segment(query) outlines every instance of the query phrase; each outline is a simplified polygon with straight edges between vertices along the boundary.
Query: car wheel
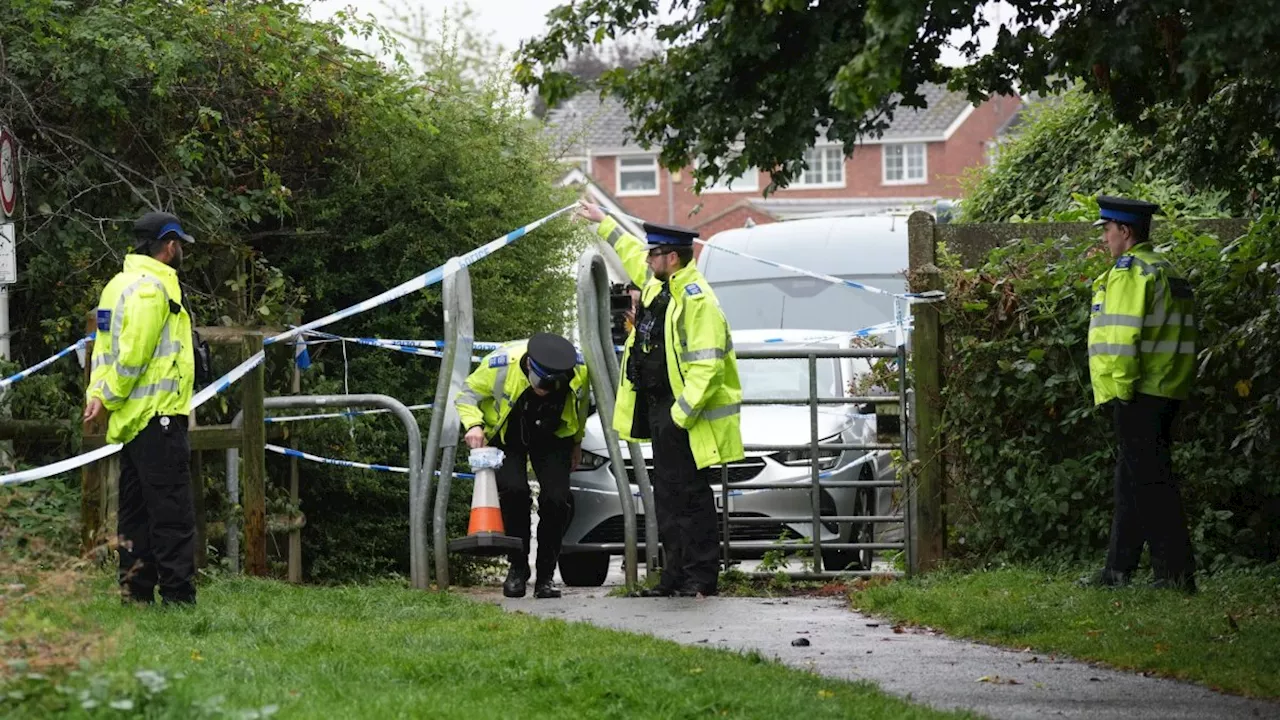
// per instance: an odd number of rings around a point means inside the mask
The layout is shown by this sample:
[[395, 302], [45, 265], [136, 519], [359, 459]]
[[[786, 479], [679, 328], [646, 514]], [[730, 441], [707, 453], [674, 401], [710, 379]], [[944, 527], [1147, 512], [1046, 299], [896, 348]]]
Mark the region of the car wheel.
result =
[[[873, 566], [875, 551], [868, 549], [862, 550], [823, 550], [823, 569], [829, 571], [858, 570], [870, 570]], [[857, 490], [854, 503], [853, 516], [875, 516], [875, 488], [865, 487]], [[873, 543], [875, 536], [875, 523], [855, 523], [849, 542], [860, 543]], [[858, 480], [869, 481], [875, 479], [870, 467], [865, 465]]]
[[564, 583], [569, 586], [586, 587], [594, 587], [603, 585], [608, 575], [610, 560], [610, 556], [606, 553], [590, 552], [582, 553], [562, 554], [559, 559], [559, 569]]

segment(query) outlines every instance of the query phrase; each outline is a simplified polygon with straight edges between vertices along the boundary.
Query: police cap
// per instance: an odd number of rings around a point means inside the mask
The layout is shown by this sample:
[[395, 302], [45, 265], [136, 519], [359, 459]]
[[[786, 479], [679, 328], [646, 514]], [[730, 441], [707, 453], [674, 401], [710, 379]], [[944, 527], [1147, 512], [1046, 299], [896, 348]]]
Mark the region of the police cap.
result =
[[649, 249], [662, 248], [671, 248], [692, 247], [693, 239], [699, 236], [698, 231], [678, 226], [663, 225], [644, 221], [643, 226], [646, 234]]
[[145, 214], [135, 221], [133, 229], [135, 247], [144, 247], [148, 242], [167, 238], [180, 239], [188, 243], [194, 243], [195, 239], [184, 231], [178, 217], [170, 213], [153, 211]]
[[1158, 205], [1144, 201], [1112, 196], [1101, 195], [1096, 198], [1099, 206], [1099, 220], [1094, 222], [1095, 227], [1103, 225], [1107, 222], [1114, 222], [1134, 226], [1148, 226], [1153, 215], [1159, 212]]
[[563, 337], [549, 333], [537, 333], [529, 341], [527, 347], [527, 356], [529, 360], [530, 379], [533, 384], [541, 389], [552, 389], [569, 376], [577, 363], [577, 352], [573, 345]]

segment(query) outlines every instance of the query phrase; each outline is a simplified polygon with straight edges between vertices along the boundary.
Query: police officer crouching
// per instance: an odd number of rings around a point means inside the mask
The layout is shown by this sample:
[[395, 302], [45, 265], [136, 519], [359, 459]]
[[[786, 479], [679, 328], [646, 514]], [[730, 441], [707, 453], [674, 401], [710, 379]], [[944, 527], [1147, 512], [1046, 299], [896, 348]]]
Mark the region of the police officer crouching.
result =
[[1152, 203], [1102, 195], [1098, 199], [1105, 243], [1116, 263], [1094, 282], [1088, 343], [1090, 372], [1096, 405], [1110, 406], [1118, 445], [1114, 484], [1114, 513], [1106, 566], [1082, 584], [1107, 587], [1127, 585], [1138, 565], [1144, 544], [1149, 544], [1155, 587], [1195, 592], [1194, 559], [1171, 457], [1172, 427], [1181, 402], [1188, 397], [1196, 372], [1197, 331], [1193, 289], [1149, 243], [1151, 217], [1159, 209]]
[[711, 287], [692, 263], [694, 230], [644, 223], [647, 243], [627, 233], [597, 206], [584, 203], [579, 215], [598, 224], [597, 233], [614, 247], [631, 281], [641, 288], [641, 303], [635, 325], [626, 343], [613, 423], [623, 440], [651, 439], [653, 451], [653, 486], [659, 532], [665, 558], [660, 584], [640, 593], [644, 596], [692, 596], [717, 594], [719, 577], [717, 514], [709, 481], [700, 470], [745, 457], [740, 430], [741, 387], [727, 322]]
[[195, 367], [191, 318], [183, 305], [177, 270], [184, 257], [184, 244], [195, 242], [172, 213], [149, 212], [134, 223], [134, 253], [126, 255], [123, 268], [104, 288], [96, 311], [97, 327], [84, 418], [87, 422], [108, 415], [107, 442], [124, 444], [120, 462], [118, 525], [119, 553], [119, 582], [125, 602], [153, 604], [156, 585], [165, 604], [195, 603], [195, 518], [189, 469], [188, 416], [194, 384]]
[[561, 336], [541, 332], [527, 341], [511, 342], [487, 356], [470, 376], [455, 402], [469, 448], [477, 448], [490, 444], [503, 450], [505, 458], [496, 478], [505, 533], [522, 540], [523, 552], [509, 556], [510, 569], [502, 588], [506, 597], [524, 597], [530, 573], [528, 558], [531, 541], [531, 493], [527, 472], [530, 463], [540, 484], [538, 540], [534, 597], [558, 598], [561, 594], [552, 581], [570, 516], [569, 474], [579, 462], [588, 411], [589, 373], [573, 345]]

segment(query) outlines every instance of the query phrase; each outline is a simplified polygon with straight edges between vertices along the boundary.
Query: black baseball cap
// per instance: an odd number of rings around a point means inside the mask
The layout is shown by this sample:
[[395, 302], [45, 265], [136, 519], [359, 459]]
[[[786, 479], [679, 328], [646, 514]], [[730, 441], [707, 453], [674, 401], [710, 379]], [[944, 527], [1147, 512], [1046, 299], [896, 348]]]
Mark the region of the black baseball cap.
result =
[[171, 236], [189, 243], [194, 243], [195, 239], [184, 230], [178, 217], [170, 213], [153, 211], [145, 214], [136, 220], [133, 228], [135, 247], [140, 247], [152, 241], [166, 238]]

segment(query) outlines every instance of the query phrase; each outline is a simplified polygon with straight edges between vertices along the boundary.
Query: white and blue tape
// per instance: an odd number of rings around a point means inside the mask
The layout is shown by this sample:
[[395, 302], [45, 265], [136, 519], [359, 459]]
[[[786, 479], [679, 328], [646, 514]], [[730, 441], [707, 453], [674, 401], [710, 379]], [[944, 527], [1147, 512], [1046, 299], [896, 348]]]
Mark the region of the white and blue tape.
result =
[[[305, 332], [329, 325], [441, 282], [446, 274], [471, 265], [518, 240], [532, 230], [577, 207], [576, 203], [564, 207], [546, 216], [493, 240], [463, 255], [453, 267], [446, 263], [371, 298], [344, 309], [266, 339], [263, 344], [271, 344], [291, 340]], [[122, 448], [122, 444], [111, 444], [53, 464], [0, 476], [0, 485], [18, 484], [55, 476], [83, 466], [114, 454]], [[195, 395], [190, 403], [192, 412], [236, 382], [265, 359], [265, 353], [260, 351]]]
[[0, 389], [3, 389], [32, 375], [47, 367], [63, 357], [84, 348], [89, 341], [94, 338], [91, 336], [87, 336], [59, 351], [52, 356], [30, 367], [20, 371], [0, 381]]
[[[271, 444], [266, 444], [264, 449], [278, 454], [324, 464], [377, 471], [406, 474], [410, 471], [407, 467], [365, 463], [324, 457], [289, 448]], [[468, 479], [474, 479], [474, 475], [466, 473], [456, 473], [452, 475], [457, 478]], [[438, 470], [435, 475], [440, 475]]]
[[[264, 418], [264, 423], [281, 423], [297, 421], [353, 417], [364, 415], [391, 413], [391, 410], [380, 408], [379, 409], [359, 410], [303, 415], [269, 416]], [[406, 407], [411, 411], [431, 409], [433, 404], [421, 404]]]

